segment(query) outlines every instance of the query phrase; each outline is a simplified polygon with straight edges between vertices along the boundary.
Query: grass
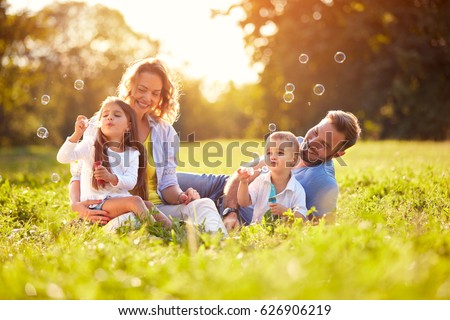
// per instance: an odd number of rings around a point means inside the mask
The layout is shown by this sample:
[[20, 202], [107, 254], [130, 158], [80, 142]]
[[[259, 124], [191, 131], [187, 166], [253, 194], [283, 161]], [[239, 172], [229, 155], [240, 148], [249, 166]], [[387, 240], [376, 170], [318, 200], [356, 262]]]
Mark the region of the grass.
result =
[[[0, 150], [0, 284], [0, 299], [450, 299], [450, 201], [450, 143], [385, 141], [381, 142], [361, 142], [344, 157], [345, 165], [336, 164], [336, 173], [340, 188], [337, 225], [263, 225], [247, 227], [223, 240], [207, 234], [197, 233], [189, 242], [183, 224], [177, 223], [174, 232], [163, 232], [146, 227], [136, 231], [123, 230], [113, 237], [101, 228], [85, 224], [70, 225], [70, 221], [77, 216], [68, 207], [67, 185], [69, 178], [68, 166], [56, 164], [54, 149], [41, 147]], [[181, 160], [186, 159], [183, 170], [199, 172], [231, 173], [241, 160], [249, 160], [249, 156], [241, 156], [238, 149], [231, 151], [233, 162], [228, 165], [220, 155], [213, 159], [223, 161], [221, 166], [210, 168], [188, 162], [187, 148], [182, 148]], [[51, 173], [57, 173], [62, 179], [58, 182], [52, 182]], [[200, 153], [196, 152], [199, 162], [205, 162]], [[220, 145], [226, 150], [227, 142], [221, 140]]]

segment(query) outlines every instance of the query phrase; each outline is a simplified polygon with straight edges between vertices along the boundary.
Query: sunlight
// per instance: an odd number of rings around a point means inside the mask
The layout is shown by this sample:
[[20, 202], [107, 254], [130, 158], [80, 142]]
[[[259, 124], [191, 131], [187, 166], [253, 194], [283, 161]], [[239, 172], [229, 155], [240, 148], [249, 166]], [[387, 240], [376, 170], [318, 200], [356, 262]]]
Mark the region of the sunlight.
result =
[[[101, 4], [120, 11], [129, 25], [137, 32], [148, 34], [150, 38], [159, 40], [161, 44], [160, 54], [167, 63], [189, 77], [205, 79], [204, 92], [209, 100], [214, 100], [230, 80], [238, 85], [251, 82], [256, 82], [258, 78], [257, 71], [249, 66], [249, 57], [244, 50], [243, 31], [236, 25], [244, 13], [239, 10], [233, 10], [231, 16], [218, 16], [213, 19], [211, 18], [210, 9], [217, 9], [224, 10], [237, 0], [216, 1], [202, 0], [193, 1], [173, 0], [160, 1], [156, 0], [149, 0], [145, 2], [134, 0], [130, 1], [114, 0], [84, 0], [90, 4]], [[32, 11], [36, 11], [53, 2], [52, 0], [15, 0], [11, 5], [11, 12], [20, 10], [25, 8]]]

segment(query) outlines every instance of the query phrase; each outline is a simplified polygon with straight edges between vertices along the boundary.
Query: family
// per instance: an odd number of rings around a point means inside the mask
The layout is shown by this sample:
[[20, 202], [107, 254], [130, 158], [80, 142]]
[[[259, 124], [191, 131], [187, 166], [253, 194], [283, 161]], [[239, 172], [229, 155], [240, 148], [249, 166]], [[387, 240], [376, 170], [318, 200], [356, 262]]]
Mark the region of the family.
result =
[[77, 117], [73, 134], [68, 137], [58, 152], [57, 158], [60, 163], [78, 162], [77, 166], [71, 166], [72, 178], [69, 187], [71, 208], [82, 219], [103, 225], [109, 230], [113, 230], [125, 223], [160, 222], [167, 228], [171, 227], [171, 216], [204, 227], [205, 231], [227, 235], [229, 231], [246, 224], [259, 223], [263, 217], [284, 218], [289, 210], [294, 217], [304, 221], [320, 219], [335, 212], [338, 193], [338, 186], [335, 178], [333, 158], [344, 156], [345, 150], [355, 144], [361, 132], [357, 118], [351, 113], [338, 110], [329, 111], [326, 116], [303, 137], [296, 137], [290, 132], [274, 132], [267, 138], [264, 156], [260, 157], [258, 165], [238, 168], [233, 175], [197, 174], [177, 171], [176, 158], [180, 141], [172, 125], [179, 115], [179, 88], [164, 62], [156, 58], [149, 58], [133, 62], [126, 70], [119, 84], [116, 97], [107, 97], [96, 114], [90, 119], [81, 115]]

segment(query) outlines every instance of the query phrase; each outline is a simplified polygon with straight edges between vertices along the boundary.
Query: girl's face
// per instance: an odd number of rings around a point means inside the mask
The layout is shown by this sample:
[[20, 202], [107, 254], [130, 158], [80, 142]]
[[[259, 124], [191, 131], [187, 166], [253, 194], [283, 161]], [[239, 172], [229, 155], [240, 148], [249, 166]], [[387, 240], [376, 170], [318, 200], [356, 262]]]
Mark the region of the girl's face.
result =
[[292, 142], [287, 140], [273, 140], [271, 139], [266, 146], [266, 157], [265, 162], [269, 167], [271, 171], [275, 171], [279, 172], [286, 171], [290, 171], [295, 164], [296, 160], [295, 149]]
[[132, 98], [131, 101], [131, 106], [135, 111], [139, 119], [143, 115], [153, 110], [159, 106], [161, 101], [162, 96], [161, 96], [163, 85], [162, 79], [157, 75], [153, 73], [143, 72], [137, 75], [136, 80], [135, 86], [132, 88], [131, 93]]
[[102, 108], [101, 117], [101, 125], [100, 129], [105, 136], [110, 140], [115, 141], [122, 141], [125, 133], [129, 130], [129, 126], [130, 122], [122, 108], [118, 104], [114, 103], [109, 103]]

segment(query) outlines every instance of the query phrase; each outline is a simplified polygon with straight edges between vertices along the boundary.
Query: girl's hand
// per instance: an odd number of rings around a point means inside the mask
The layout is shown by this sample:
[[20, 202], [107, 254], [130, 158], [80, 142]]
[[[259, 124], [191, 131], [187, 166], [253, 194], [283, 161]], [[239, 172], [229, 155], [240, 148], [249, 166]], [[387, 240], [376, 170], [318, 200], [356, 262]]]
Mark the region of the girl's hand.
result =
[[98, 180], [103, 180], [103, 181], [111, 183], [113, 185], [117, 185], [118, 182], [117, 179], [116, 175], [109, 172], [104, 166], [100, 165], [94, 169], [94, 178]]
[[86, 116], [82, 115], [78, 115], [75, 123], [74, 132], [72, 135], [69, 139], [72, 142], [78, 142], [86, 130], [88, 126], [88, 120]]
[[190, 188], [188, 188], [187, 190], [181, 193], [180, 194], [178, 197], [178, 201], [180, 204], [184, 204], [186, 205], [192, 201], [198, 199], [200, 199], [200, 196], [196, 189]]
[[288, 208], [278, 203], [269, 203], [269, 206], [271, 210], [271, 213], [274, 215], [280, 216], [280, 217], [284, 215], [282, 214], [288, 210]]
[[88, 119], [86, 116], [82, 115], [78, 115], [75, 124], [75, 129], [74, 133], [80, 134], [81, 137], [84, 132], [85, 132], [88, 126]]

